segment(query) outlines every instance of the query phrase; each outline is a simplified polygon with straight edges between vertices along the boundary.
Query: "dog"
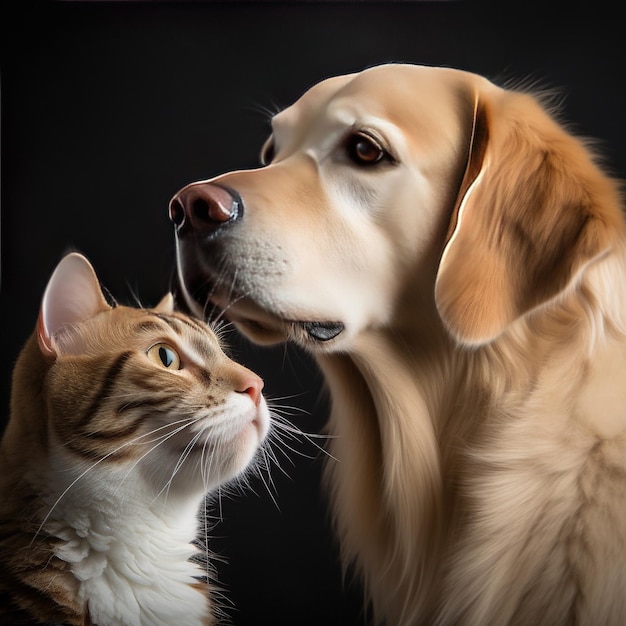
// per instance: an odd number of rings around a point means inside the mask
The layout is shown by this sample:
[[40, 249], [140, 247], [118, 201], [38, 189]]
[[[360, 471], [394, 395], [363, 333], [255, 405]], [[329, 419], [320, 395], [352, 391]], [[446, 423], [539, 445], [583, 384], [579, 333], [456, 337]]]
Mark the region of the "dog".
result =
[[332, 435], [325, 475], [343, 563], [360, 574], [375, 623], [394, 625], [626, 625], [626, 230], [619, 182], [609, 175], [590, 142], [574, 136], [544, 96], [522, 87], [499, 86], [485, 77], [457, 69], [391, 63], [321, 81], [272, 118], [272, 131], [262, 150], [262, 166], [188, 184], [172, 197], [168, 211], [175, 228], [178, 277], [182, 299], [201, 316], [209, 302], [259, 345], [292, 340], [312, 352], [324, 375], [332, 403], [327, 429]]

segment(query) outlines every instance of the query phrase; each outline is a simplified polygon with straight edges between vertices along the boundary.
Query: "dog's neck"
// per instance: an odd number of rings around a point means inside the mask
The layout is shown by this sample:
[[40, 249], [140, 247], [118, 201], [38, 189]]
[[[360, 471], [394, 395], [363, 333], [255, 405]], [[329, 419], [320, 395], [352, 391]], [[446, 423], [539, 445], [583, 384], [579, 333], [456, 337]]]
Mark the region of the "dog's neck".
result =
[[[423, 585], [429, 586], [431, 573], [436, 568], [428, 566], [440, 542], [437, 538], [443, 527], [443, 476], [441, 470], [436, 416], [445, 400], [435, 387], [437, 376], [415, 375], [416, 371], [422, 373], [440, 371], [445, 364], [433, 360], [434, 346], [424, 343], [424, 350], [409, 350], [400, 335], [379, 331], [361, 335], [354, 353], [321, 356], [319, 362], [329, 384], [332, 402], [329, 430], [333, 435], [329, 451], [339, 462], [327, 464], [328, 486], [336, 500], [343, 504], [335, 508], [336, 520], [342, 548], [349, 555], [357, 555], [363, 572], [397, 572], [399, 568], [389, 568], [389, 555], [409, 563], [423, 563], [424, 570], [407, 571], [407, 576], [394, 584], [397, 589], [409, 587], [408, 593], [399, 593], [398, 598], [380, 598], [375, 605], [386, 604], [393, 615], [396, 611], [410, 624], [410, 616], [402, 614], [402, 607], [394, 606], [401, 597], [417, 597]], [[366, 588], [377, 589], [377, 580], [367, 581]], [[398, 512], [398, 507], [404, 507], [406, 512]]]
[[[330, 452], [338, 461], [327, 465], [328, 485], [336, 501], [335, 516], [343, 551], [358, 560], [369, 577], [402, 571], [406, 574], [394, 584], [403, 591], [395, 598], [377, 598], [376, 605], [397, 616], [399, 622], [410, 623], [414, 617], [405, 613], [398, 598], [422, 597], [426, 614], [434, 608], [428, 606], [429, 591], [438, 585], [441, 573], [433, 557], [451, 537], [458, 522], [453, 516], [459, 474], [466, 470], [464, 450], [478, 451], [485, 424], [530, 411], [523, 403], [543, 389], [555, 389], [553, 377], [557, 377], [562, 406], [567, 406], [567, 397], [583, 384], [589, 362], [620, 360], [615, 336], [625, 332], [626, 288], [607, 287], [603, 282], [609, 275], [599, 263], [576, 288], [577, 293], [516, 323], [502, 337], [486, 346], [474, 348], [458, 346], [432, 317], [422, 326], [395, 324], [393, 332], [381, 328], [361, 333], [349, 354], [321, 355], [317, 360], [325, 374], [332, 398]], [[549, 416], [552, 429], [567, 428], [568, 416]], [[615, 254], [610, 261], [626, 268], [624, 253]], [[376, 590], [377, 580], [367, 580], [367, 588]], [[390, 559], [404, 565], [392, 568]], [[414, 570], [414, 563], [422, 563], [422, 570]]]

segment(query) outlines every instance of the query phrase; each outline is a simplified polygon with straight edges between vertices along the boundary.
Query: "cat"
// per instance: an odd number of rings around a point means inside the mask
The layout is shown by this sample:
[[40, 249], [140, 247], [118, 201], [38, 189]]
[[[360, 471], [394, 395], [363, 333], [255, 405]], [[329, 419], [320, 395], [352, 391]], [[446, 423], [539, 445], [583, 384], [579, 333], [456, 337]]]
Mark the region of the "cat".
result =
[[153, 310], [108, 304], [92, 264], [81, 254], [73, 251], [62, 258], [45, 288], [36, 329], [19, 354], [13, 373], [10, 418], [0, 444], [0, 623], [118, 626], [205, 626], [218, 621], [206, 573], [198, 561], [199, 510], [206, 495], [254, 467], [270, 428], [270, 416], [260, 377], [225, 356], [218, 333], [200, 320], [175, 311], [173, 297], [168, 293]]

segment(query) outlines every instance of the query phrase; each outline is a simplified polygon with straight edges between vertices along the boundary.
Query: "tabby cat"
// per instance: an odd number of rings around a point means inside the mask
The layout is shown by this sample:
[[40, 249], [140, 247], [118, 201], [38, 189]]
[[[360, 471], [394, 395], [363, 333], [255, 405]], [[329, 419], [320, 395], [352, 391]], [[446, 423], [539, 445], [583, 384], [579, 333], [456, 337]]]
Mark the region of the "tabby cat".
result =
[[43, 296], [37, 327], [20, 354], [14, 370], [10, 419], [0, 444], [0, 624], [53, 624], [115, 626], [201, 626], [217, 621], [206, 575], [197, 558], [198, 514], [204, 495], [252, 467], [269, 429], [269, 413], [258, 376], [226, 357], [217, 335], [203, 322], [173, 311], [173, 298], [168, 294], [154, 310], [108, 305], [93, 268], [85, 257], [75, 252], [65, 255], [53, 273]]

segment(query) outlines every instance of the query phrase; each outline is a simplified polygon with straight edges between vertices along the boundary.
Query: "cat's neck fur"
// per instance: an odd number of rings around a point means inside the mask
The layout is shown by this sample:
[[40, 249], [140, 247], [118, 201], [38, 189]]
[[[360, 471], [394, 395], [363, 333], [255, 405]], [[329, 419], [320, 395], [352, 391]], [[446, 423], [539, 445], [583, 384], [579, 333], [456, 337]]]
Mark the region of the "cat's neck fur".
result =
[[196, 598], [200, 589], [193, 586], [194, 578], [202, 574], [198, 566], [188, 560], [197, 552], [191, 544], [198, 530], [195, 518], [199, 502], [180, 507], [172, 506], [162, 496], [151, 502], [155, 496], [141, 487], [135, 473], [121, 478], [132, 482], [132, 497], [120, 501], [110, 476], [101, 476], [96, 480], [81, 480], [57, 506], [43, 526], [44, 533], [62, 540], [55, 550], [57, 556], [71, 564], [72, 572], [79, 582], [79, 598], [89, 606], [92, 619], [98, 623], [167, 626], [178, 622], [184, 613], [187, 624], [203, 624], [208, 611]]
[[[42, 385], [48, 365], [40, 353], [34, 336], [16, 365], [16, 376], [27, 376], [32, 383], [28, 395], [17, 395], [12, 402], [13, 419], [5, 436], [0, 456], [0, 480], [4, 481], [3, 493], [15, 493], [15, 501], [5, 500], [0, 506], [13, 511], [2, 519], [21, 519], [25, 508], [31, 509], [31, 527], [16, 522], [14, 529], [5, 528], [0, 543], [13, 543], [18, 555], [21, 549], [40, 553], [42, 562], [54, 559], [58, 599], [74, 596], [79, 602], [70, 608], [74, 612], [89, 611], [93, 623], [126, 626], [168, 626], [179, 623], [183, 614], [187, 626], [210, 624], [207, 591], [197, 577], [204, 575], [199, 566], [188, 560], [198, 551], [191, 545], [197, 533], [197, 513], [202, 500], [202, 494], [181, 501], [172, 499], [171, 494], [154, 494], [139, 472], [100, 463], [96, 471], [88, 471], [89, 465], [73, 463], [68, 452], [54, 443], [54, 435], [41, 429], [44, 420], [36, 413], [46, 411]], [[10, 490], [11, 482], [18, 488]], [[24, 467], [30, 468], [24, 475]]]

